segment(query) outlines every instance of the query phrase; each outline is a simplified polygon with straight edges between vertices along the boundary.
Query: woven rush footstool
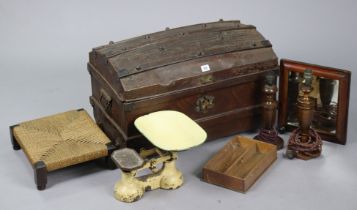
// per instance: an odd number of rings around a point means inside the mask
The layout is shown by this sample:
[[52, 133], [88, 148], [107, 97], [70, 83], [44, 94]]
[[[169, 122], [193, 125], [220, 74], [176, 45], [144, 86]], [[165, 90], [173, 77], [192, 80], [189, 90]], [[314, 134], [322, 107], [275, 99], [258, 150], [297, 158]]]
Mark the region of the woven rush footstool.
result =
[[35, 182], [39, 190], [45, 190], [47, 182], [47, 172], [52, 171], [88, 161], [104, 157], [109, 157], [110, 153], [115, 149], [112, 145], [109, 139], [96, 124], [84, 109], [79, 109], [25, 122], [10, 127], [10, 132], [13, 149], [18, 150], [22, 148], [33, 167]]

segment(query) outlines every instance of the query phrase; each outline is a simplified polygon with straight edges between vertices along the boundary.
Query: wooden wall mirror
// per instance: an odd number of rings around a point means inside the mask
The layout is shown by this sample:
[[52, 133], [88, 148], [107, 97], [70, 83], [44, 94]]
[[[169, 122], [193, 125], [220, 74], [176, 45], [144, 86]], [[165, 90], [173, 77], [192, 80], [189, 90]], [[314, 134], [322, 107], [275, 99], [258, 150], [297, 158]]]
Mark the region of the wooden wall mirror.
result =
[[299, 85], [302, 79], [303, 71], [306, 69], [311, 69], [313, 73], [313, 90], [310, 95], [315, 101], [315, 111], [312, 126], [319, 133], [323, 140], [341, 144], [345, 144], [347, 136], [348, 109], [349, 105], [349, 98], [351, 73], [350, 71], [315, 65], [284, 59], [280, 61], [279, 107], [278, 118], [278, 128], [280, 132], [291, 131], [298, 127], [296, 101], [299, 94]]

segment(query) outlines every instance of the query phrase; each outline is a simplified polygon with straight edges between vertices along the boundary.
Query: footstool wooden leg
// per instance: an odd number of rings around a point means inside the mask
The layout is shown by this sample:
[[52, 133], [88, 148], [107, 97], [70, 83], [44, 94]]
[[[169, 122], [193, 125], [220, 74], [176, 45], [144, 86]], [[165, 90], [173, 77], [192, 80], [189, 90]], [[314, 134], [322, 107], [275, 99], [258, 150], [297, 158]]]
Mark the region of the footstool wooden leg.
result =
[[14, 125], [9, 127], [10, 131], [10, 136], [12, 145], [14, 150], [20, 150], [21, 148], [16, 139], [14, 135], [13, 134], [13, 128], [14, 128], [18, 125]]
[[109, 156], [105, 157], [105, 164], [107, 168], [112, 170], [117, 168], [117, 167], [111, 158], [111, 155], [113, 151], [117, 149], [118, 148], [111, 143], [110, 143], [106, 145], [107, 146], [108, 154], [108, 155]]
[[36, 185], [38, 190], [44, 190], [46, 188], [47, 180], [47, 171], [45, 163], [43, 161], [39, 161], [35, 163], [33, 167], [34, 167], [34, 177]]

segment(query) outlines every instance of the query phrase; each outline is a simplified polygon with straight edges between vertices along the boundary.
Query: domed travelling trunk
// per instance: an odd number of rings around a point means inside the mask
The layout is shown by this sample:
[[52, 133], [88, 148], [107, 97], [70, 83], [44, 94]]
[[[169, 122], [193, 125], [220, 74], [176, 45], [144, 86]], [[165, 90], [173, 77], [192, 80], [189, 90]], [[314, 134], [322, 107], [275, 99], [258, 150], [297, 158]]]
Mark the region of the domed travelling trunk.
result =
[[94, 115], [97, 123], [114, 143], [120, 147], [137, 147], [143, 145], [145, 141], [134, 126], [134, 120], [139, 117], [148, 113], [161, 110], [174, 110], [185, 113], [206, 130], [209, 139], [215, 139], [233, 134], [258, 128], [261, 122], [262, 112], [261, 106], [263, 100], [262, 91], [264, 83], [264, 76], [271, 71], [278, 71], [278, 60], [272, 48], [271, 43], [258, 32], [254, 26], [242, 24], [238, 21], [220, 21], [176, 28], [137, 37], [117, 42], [111, 42], [107, 45], [95, 48], [90, 52], [89, 57], [88, 69], [91, 76], [92, 94], [90, 101], [94, 109]]

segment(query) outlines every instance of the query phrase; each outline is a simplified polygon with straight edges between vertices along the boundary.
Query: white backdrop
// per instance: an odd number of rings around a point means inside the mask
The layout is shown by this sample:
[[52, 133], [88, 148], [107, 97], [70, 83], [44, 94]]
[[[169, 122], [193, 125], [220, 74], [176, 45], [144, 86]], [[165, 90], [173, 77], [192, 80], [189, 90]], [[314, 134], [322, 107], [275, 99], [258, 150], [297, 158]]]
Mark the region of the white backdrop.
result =
[[[78, 1], [0, 0], [0, 168], [0, 209], [130, 209], [247, 209], [357, 209], [357, 170], [356, 115], [356, 75], [353, 71], [357, 68], [357, 20], [357, 2], [352, 0], [330, 1], [317, 0], [313, 1], [303, 0], [298, 1], [286, 0], [264, 1], [251, 0], [189, 1], [159, 1], [155, 0], [147, 1]], [[111, 171], [104, 170], [92, 164], [66, 169], [50, 174], [48, 188], [42, 192], [37, 191], [33, 182], [33, 172], [22, 151], [12, 151], [7, 126], [23, 121], [82, 107], [91, 112], [88, 98], [91, 93], [89, 75], [86, 70], [86, 64], [91, 48], [108, 43], [109, 40], [117, 41], [135, 36], [170, 28], [204, 22], [217, 21], [220, 17], [226, 20], [239, 19], [242, 23], [253, 24], [271, 42], [278, 57], [352, 70], [348, 142], [346, 146], [324, 143], [322, 157], [311, 161], [289, 160], [283, 159], [281, 151], [277, 161], [245, 195], [201, 182], [199, 177], [199, 173], [204, 163], [227, 142], [227, 139], [218, 140], [180, 154], [179, 166], [185, 174], [186, 182], [183, 187], [175, 191], [167, 191], [159, 190], [147, 193], [141, 200], [133, 204], [124, 204], [116, 201], [111, 194], [115, 181], [119, 179], [119, 170]]]

